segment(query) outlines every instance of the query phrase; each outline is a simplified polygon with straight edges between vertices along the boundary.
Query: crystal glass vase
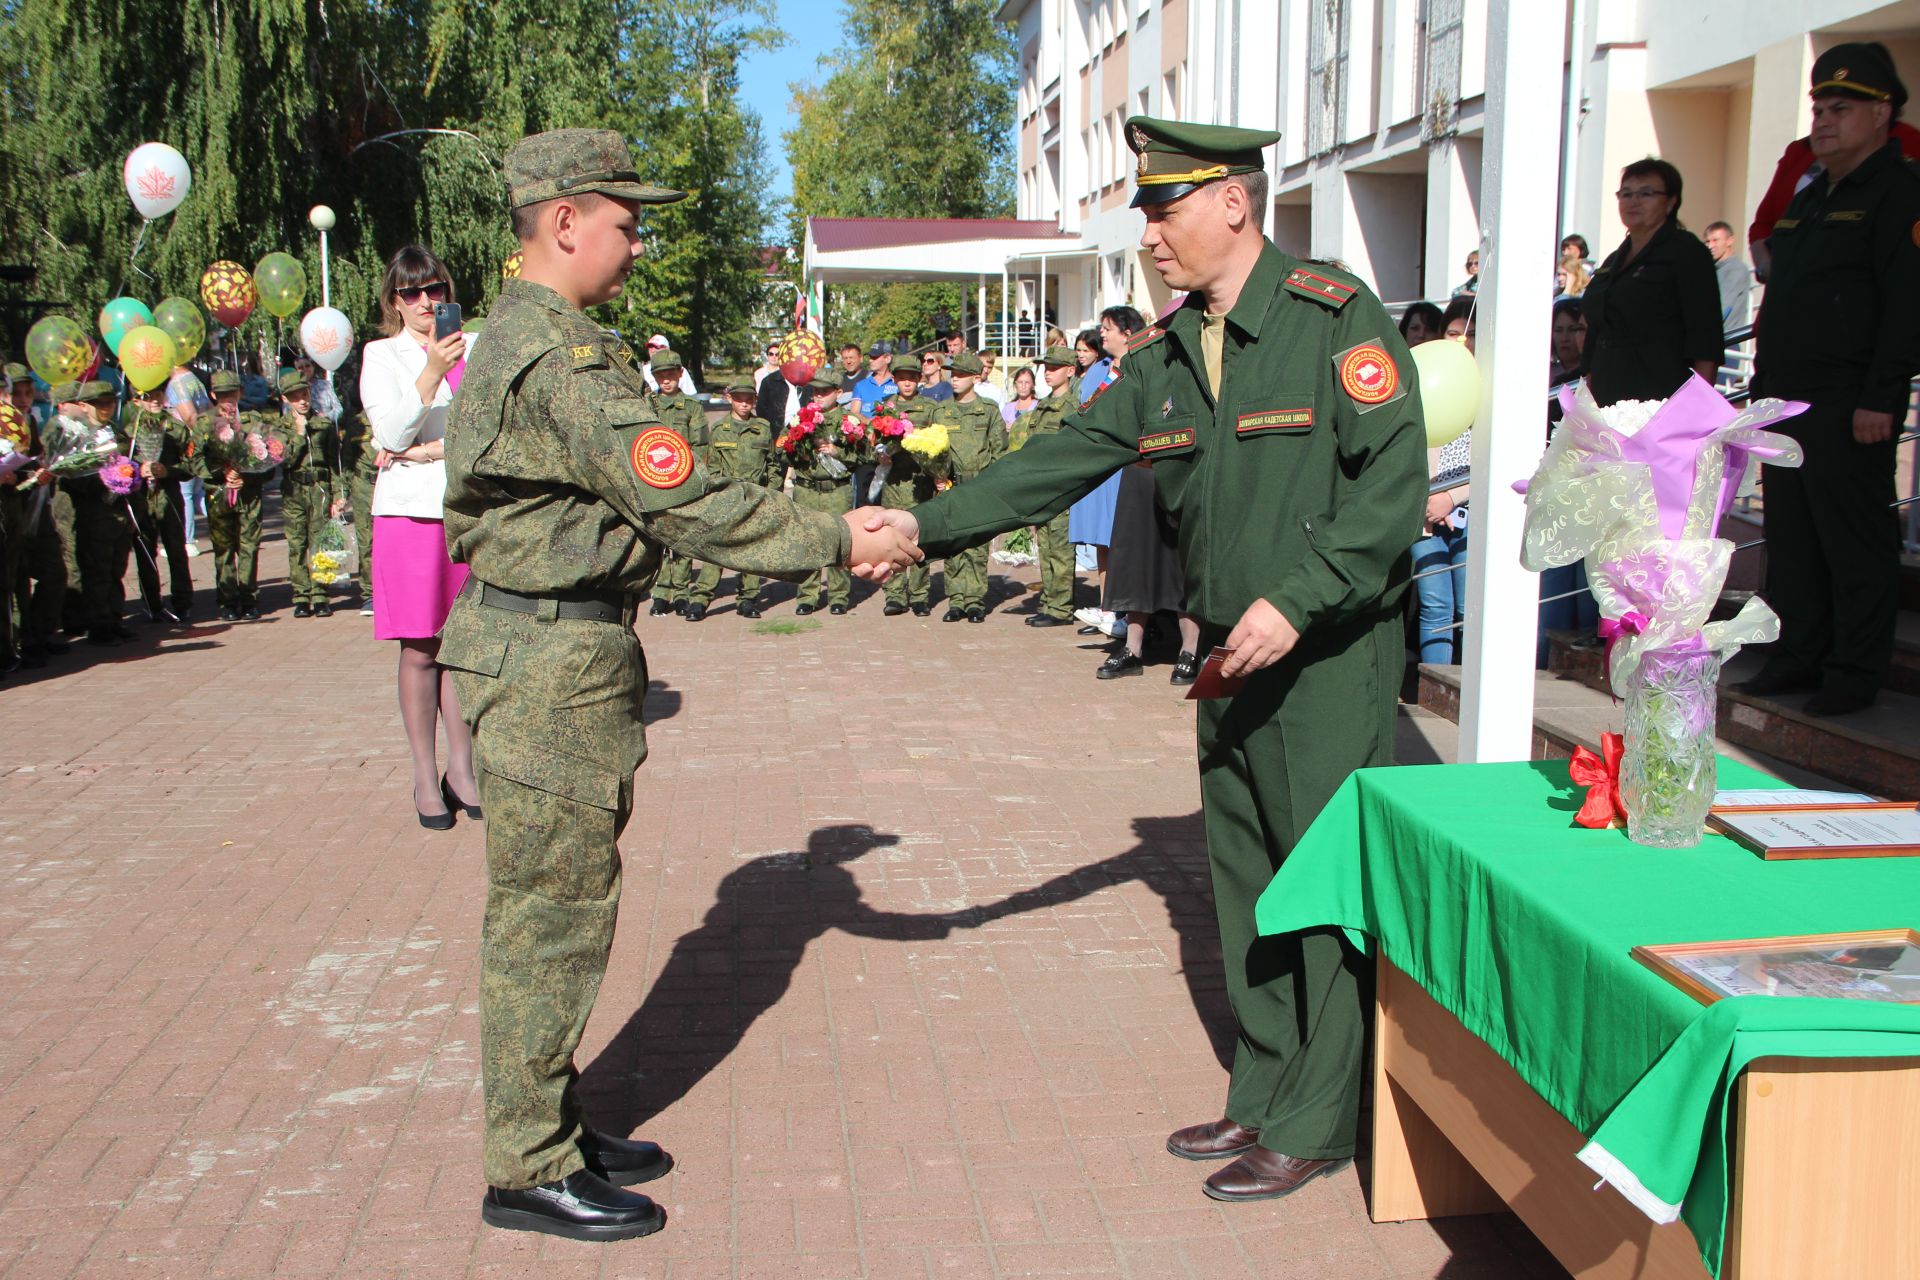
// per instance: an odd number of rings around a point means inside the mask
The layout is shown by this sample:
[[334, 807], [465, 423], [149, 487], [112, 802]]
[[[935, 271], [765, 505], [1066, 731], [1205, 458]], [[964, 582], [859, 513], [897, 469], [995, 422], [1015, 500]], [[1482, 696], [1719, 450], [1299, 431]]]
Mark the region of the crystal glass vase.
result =
[[1624, 757], [1621, 767], [1620, 786], [1630, 840], [1648, 847], [1688, 848], [1700, 843], [1716, 786], [1715, 728], [1720, 657], [1707, 649], [1664, 649], [1645, 652], [1626, 700]]

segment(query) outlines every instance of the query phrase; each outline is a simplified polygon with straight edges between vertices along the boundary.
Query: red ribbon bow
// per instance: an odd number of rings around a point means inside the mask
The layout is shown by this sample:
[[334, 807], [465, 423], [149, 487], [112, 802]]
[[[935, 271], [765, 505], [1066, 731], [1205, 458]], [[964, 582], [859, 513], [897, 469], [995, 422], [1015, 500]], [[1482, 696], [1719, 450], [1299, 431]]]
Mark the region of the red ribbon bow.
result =
[[1625, 811], [1619, 794], [1619, 772], [1624, 750], [1623, 736], [1617, 733], [1607, 732], [1602, 735], [1602, 756], [1583, 746], [1577, 747], [1570, 762], [1570, 777], [1574, 785], [1588, 788], [1585, 799], [1575, 818], [1576, 825], [1597, 830], [1625, 823]]

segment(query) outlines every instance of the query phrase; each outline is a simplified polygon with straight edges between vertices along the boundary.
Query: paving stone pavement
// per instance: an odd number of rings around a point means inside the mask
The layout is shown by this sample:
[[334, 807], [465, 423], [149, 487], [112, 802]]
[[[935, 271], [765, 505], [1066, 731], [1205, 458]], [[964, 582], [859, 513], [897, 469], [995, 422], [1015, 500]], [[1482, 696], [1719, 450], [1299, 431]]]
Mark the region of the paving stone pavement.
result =
[[1206, 1169], [1165, 1154], [1170, 1129], [1219, 1114], [1227, 1019], [1208, 895], [1188, 706], [1154, 666], [1145, 678], [1096, 684], [1097, 652], [1069, 630], [1034, 632], [1008, 578], [985, 626], [881, 616], [878, 596], [794, 635], [790, 587], [759, 627], [722, 608], [701, 624], [646, 618], [651, 750], [624, 845], [624, 900], [611, 967], [580, 1055], [592, 1113], [603, 1126], [660, 1140], [680, 1162], [652, 1191], [671, 1215], [663, 1234], [606, 1247], [483, 1228], [479, 1221], [477, 949], [483, 892], [481, 825], [432, 834], [415, 823], [392, 681], [394, 652], [356, 612], [302, 621], [289, 614], [282, 542], [263, 553], [266, 620], [143, 634], [124, 648], [72, 655], [0, 683], [0, 976], [0, 1272], [7, 1277], [974, 1277], [1556, 1277], [1564, 1274], [1511, 1217], [1373, 1226], [1353, 1169], [1279, 1202], [1225, 1208], [1199, 1194]]

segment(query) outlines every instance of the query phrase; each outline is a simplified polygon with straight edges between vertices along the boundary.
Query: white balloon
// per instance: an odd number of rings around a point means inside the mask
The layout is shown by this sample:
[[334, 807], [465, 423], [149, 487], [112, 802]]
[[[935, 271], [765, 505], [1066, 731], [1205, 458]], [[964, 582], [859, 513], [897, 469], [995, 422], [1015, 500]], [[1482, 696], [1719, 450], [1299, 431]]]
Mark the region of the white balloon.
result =
[[354, 345], [353, 329], [347, 316], [337, 309], [322, 306], [309, 311], [301, 322], [299, 332], [303, 348], [315, 362], [330, 373], [338, 370], [348, 357]]
[[123, 177], [127, 194], [142, 217], [151, 220], [172, 212], [184, 201], [191, 187], [191, 174], [187, 161], [179, 151], [163, 143], [149, 142], [141, 145], [129, 153], [124, 164]]

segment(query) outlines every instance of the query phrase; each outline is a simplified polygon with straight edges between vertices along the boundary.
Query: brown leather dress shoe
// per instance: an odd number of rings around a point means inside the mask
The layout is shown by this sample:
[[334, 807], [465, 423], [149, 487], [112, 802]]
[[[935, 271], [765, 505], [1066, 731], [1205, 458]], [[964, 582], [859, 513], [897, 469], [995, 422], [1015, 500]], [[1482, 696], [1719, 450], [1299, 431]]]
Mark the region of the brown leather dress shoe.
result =
[[1318, 1160], [1297, 1158], [1257, 1147], [1208, 1178], [1203, 1187], [1205, 1194], [1216, 1200], [1230, 1202], [1264, 1200], [1286, 1196], [1313, 1179], [1337, 1172], [1352, 1162], [1350, 1158]]
[[1260, 1132], [1224, 1118], [1218, 1121], [1182, 1128], [1167, 1139], [1167, 1150], [1173, 1155], [1190, 1160], [1212, 1160], [1230, 1158], [1254, 1149]]

